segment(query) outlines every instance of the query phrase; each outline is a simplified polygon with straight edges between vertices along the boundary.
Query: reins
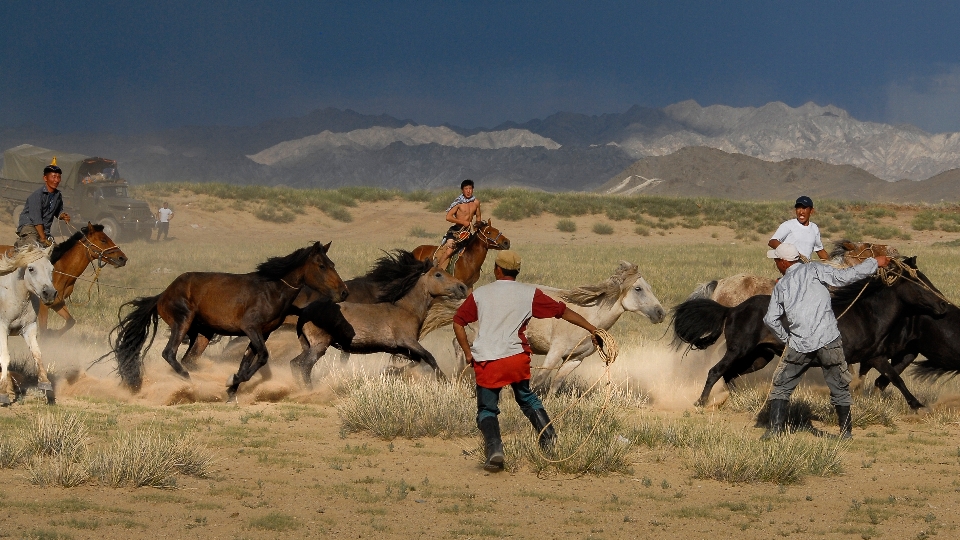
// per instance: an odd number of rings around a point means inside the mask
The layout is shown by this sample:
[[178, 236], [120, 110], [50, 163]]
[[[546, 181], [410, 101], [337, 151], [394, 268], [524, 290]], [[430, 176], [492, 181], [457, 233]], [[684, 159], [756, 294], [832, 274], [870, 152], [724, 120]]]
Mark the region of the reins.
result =
[[[877, 271], [877, 277], [887, 286], [891, 286], [900, 279], [902, 279], [918, 285], [932, 294], [951, 305], [954, 305], [938, 291], [926, 284], [923, 280], [918, 277], [918, 270], [907, 265], [899, 258], [889, 258], [890, 262], [896, 266], [899, 272], [894, 272], [886, 267], [880, 267]], [[836, 319], [838, 320], [844, 316], [854, 305], [860, 298], [870, 284], [869, 279], [855, 298], [847, 307]], [[869, 250], [872, 254], [872, 248], [864, 248], [857, 256]]]
[[[92, 299], [92, 290], [95, 284], [98, 290], [98, 294], [100, 294], [100, 289], [99, 276], [103, 269], [109, 262], [106, 258], [108, 254], [114, 251], [122, 251], [118, 245], [114, 242], [114, 246], [106, 248], [101, 248], [92, 242], [79, 230], [72, 226], [69, 222], [65, 222], [68, 227], [76, 232], [82, 233], [78, 242], [86, 249], [88, 257], [88, 262], [84, 269], [85, 272], [87, 266], [93, 266], [95, 272], [92, 280], [84, 280], [79, 275], [75, 276], [58, 270], [53, 271], [59, 274], [76, 279], [90, 282], [87, 292], [87, 296], [86, 300], [80, 301], [73, 297], [71, 303], [76, 306], [82, 306], [88, 304]], [[62, 299], [65, 303], [66, 298]]]

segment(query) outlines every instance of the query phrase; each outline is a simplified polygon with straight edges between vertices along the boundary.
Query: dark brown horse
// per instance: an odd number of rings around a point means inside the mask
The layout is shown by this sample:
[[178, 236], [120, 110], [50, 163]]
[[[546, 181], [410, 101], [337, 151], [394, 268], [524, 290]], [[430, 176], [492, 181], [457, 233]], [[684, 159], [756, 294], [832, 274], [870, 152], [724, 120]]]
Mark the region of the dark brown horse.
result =
[[[499, 230], [492, 226], [492, 220], [477, 222], [474, 233], [465, 241], [462, 251], [454, 266], [454, 276], [470, 288], [479, 280], [483, 263], [487, 254], [488, 250], [506, 250], [510, 248], [510, 241]], [[439, 246], [433, 245], [421, 245], [412, 251], [416, 258], [423, 261], [433, 258]]]
[[[66, 308], [65, 300], [71, 296], [78, 277], [93, 263], [97, 275], [108, 264], [116, 268], [124, 267], [128, 259], [121, 249], [105, 234], [103, 225], [89, 223], [63, 242], [55, 246], [51, 255], [51, 260], [54, 264], [53, 282], [58, 294], [56, 302], [48, 307], [41, 302], [38, 314], [38, 327], [41, 332], [46, 330], [49, 313], [48, 309], [52, 309], [65, 319], [65, 326], [56, 333], [62, 335], [75, 325], [76, 321]], [[0, 246], [0, 253], [5, 252], [13, 246]]]
[[227, 383], [229, 401], [234, 401], [239, 384], [249, 380], [270, 358], [264, 341], [282, 324], [294, 300], [305, 286], [320, 292], [324, 298], [337, 302], [347, 297], [347, 289], [327, 254], [330, 244], [322, 245], [318, 242], [282, 257], [274, 257], [260, 264], [255, 272], [247, 274], [233, 274], [214, 272], [191, 272], [180, 275], [158, 296], [138, 298], [121, 306], [120, 313], [128, 306], [134, 308], [120, 319], [110, 336], [114, 338], [112, 353], [118, 360], [118, 372], [126, 385], [136, 391], [142, 384], [143, 355], [153, 342], [160, 317], [170, 326], [171, 334], [162, 356], [180, 376], [189, 379], [189, 374], [177, 359], [177, 351], [184, 337], [189, 338], [190, 345], [183, 361], [188, 364], [201, 354], [213, 335], [246, 335], [250, 341], [236, 374], [231, 376]]

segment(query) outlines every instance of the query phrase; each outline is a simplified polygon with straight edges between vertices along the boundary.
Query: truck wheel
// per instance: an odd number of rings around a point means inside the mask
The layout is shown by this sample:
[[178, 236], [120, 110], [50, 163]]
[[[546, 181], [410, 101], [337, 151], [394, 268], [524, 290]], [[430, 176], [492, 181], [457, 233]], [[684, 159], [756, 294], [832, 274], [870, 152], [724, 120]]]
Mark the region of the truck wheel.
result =
[[109, 237], [115, 241], [119, 239], [120, 231], [119, 225], [115, 219], [109, 217], [105, 217], [100, 219], [100, 224], [104, 227], [103, 232]]
[[24, 205], [18, 205], [13, 209], [12, 216], [12, 221], [15, 227], [18, 225], [20, 216], [24, 208]]

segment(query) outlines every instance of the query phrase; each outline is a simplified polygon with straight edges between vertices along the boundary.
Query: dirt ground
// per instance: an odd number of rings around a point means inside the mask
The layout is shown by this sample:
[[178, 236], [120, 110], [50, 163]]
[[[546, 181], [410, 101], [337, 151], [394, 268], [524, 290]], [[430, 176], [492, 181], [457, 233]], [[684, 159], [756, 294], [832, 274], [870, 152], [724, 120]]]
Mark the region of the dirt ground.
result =
[[[230, 366], [213, 361], [220, 349], [214, 348], [190, 385], [176, 379], [165, 365], [153, 365], [139, 397], [120, 389], [107, 366], [77, 374], [61, 366], [59, 373], [75, 377], [60, 387], [59, 411], [79, 411], [99, 419], [114, 432], [158, 423], [205, 444], [218, 459], [210, 478], [179, 477], [175, 489], [102, 487], [43, 488], [32, 485], [23, 469], [0, 469], [0, 538], [101, 538], [130, 537], [197, 538], [298, 538], [302, 537], [411, 538], [732, 538], [957, 538], [960, 522], [960, 425], [956, 422], [932, 422], [922, 415], [903, 416], [896, 426], [859, 429], [844, 454], [844, 474], [830, 478], [808, 477], [801, 485], [737, 484], [695, 478], [686, 458], [674, 451], [639, 449], [629, 475], [540, 478], [531, 472], [488, 474], [478, 466], [475, 438], [384, 441], [363, 433], [342, 435], [334, 395], [322, 386], [312, 393], [301, 392], [276, 368], [245, 386], [238, 406], [219, 403]], [[407, 232], [418, 225], [439, 236], [445, 227], [419, 203], [397, 202], [364, 204], [351, 210], [353, 223], [341, 223], [310, 209], [293, 224], [268, 224], [229, 207], [213, 213], [203, 208], [205, 202], [182, 196], [168, 198], [176, 212], [169, 241], [185, 247], [222, 242], [270, 243], [278, 238], [368, 243], [385, 248], [412, 241]], [[652, 246], [741, 243], [728, 228], [677, 229], [641, 238], [632, 231], [633, 224], [611, 222], [618, 234], [599, 236], [589, 230], [598, 217], [575, 218], [579, 233], [557, 232], [555, 215], [507, 223], [513, 244], [599, 245], [641, 242]], [[701, 414], [691, 406], [710, 359], [688, 357], [685, 371], [650, 383], [656, 396], [648, 411], [669, 419]], [[30, 398], [27, 402], [0, 410], [0, 428], [9, 434], [16, 421], [46, 410]], [[708, 411], [735, 429], [761, 435], [750, 415]], [[292, 356], [298, 345], [289, 332], [270, 339], [274, 357]], [[959, 236], [940, 232], [913, 233], [913, 239], [896, 245], [925, 245]], [[434, 335], [425, 344], [450, 363], [450, 336]], [[52, 356], [84, 345], [68, 341], [49, 345]], [[1, 243], [13, 242], [9, 218], [0, 227]], [[652, 372], [620, 372], [620, 376], [642, 378]]]

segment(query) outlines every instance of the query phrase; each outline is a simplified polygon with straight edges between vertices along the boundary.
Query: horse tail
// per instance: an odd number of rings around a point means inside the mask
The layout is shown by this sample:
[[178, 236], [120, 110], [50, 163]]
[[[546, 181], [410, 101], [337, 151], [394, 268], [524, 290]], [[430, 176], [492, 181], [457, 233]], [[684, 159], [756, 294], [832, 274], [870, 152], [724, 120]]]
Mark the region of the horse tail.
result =
[[688, 296], [686, 300], [701, 299], [712, 299], [714, 293], [718, 284], [718, 280], [714, 280], [710, 282], [698, 284], [697, 288]]
[[679, 348], [683, 342], [693, 349], [705, 349], [715, 343], [723, 333], [726, 318], [731, 309], [712, 300], [703, 298], [698, 298], [685, 301], [675, 308], [672, 317], [672, 324], [675, 336], [674, 341], [675, 346]]
[[941, 359], [935, 358], [927, 358], [923, 360], [914, 362], [911, 375], [923, 382], [931, 382], [944, 376], [952, 378], [960, 374], [960, 365], [955, 364], [949, 365]]
[[[159, 317], [157, 307], [160, 295], [150, 297], [140, 297], [121, 305], [118, 311], [119, 323], [111, 332], [113, 351], [118, 363], [117, 371], [123, 383], [135, 391], [139, 391], [142, 384], [143, 356], [152, 344], [156, 335]], [[127, 306], [134, 308], [125, 316], [120, 315]]]

